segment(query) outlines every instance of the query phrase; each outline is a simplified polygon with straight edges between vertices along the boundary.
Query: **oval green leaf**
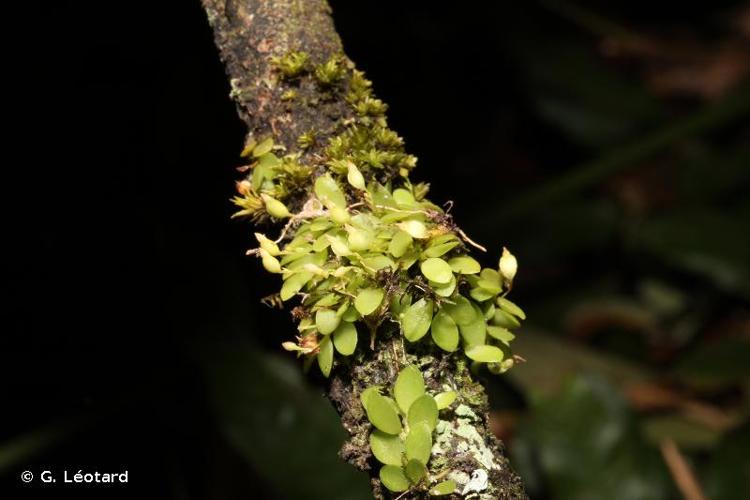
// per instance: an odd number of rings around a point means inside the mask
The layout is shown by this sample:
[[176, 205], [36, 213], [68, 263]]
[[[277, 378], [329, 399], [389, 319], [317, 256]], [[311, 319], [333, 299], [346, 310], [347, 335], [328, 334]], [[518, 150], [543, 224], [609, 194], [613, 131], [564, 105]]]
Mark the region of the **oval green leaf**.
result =
[[360, 400], [366, 411], [368, 405], [369, 399], [372, 394], [377, 393], [379, 394], [379, 386], [371, 386], [362, 391], [360, 395]]
[[401, 466], [402, 462], [402, 456], [404, 452], [404, 445], [398, 435], [391, 435], [376, 429], [371, 433], [369, 441], [371, 450], [376, 459], [382, 463], [392, 465]]
[[448, 352], [452, 352], [456, 350], [458, 346], [459, 336], [458, 328], [456, 324], [449, 314], [444, 310], [440, 310], [434, 317], [431, 324], [431, 332], [434, 342], [442, 349]]
[[431, 324], [433, 307], [432, 301], [422, 298], [407, 308], [403, 314], [401, 320], [401, 324], [404, 336], [408, 341], [413, 342], [417, 341], [425, 335], [429, 329]]
[[341, 355], [348, 356], [353, 354], [356, 348], [358, 337], [356, 328], [354, 324], [349, 322], [341, 322], [333, 333], [333, 341], [336, 349]]
[[373, 425], [378, 429], [386, 433], [396, 435], [401, 431], [401, 423], [396, 410], [385, 397], [374, 391], [368, 396], [367, 401], [366, 410], [368, 418]]
[[465, 326], [473, 323], [476, 319], [477, 314], [471, 302], [466, 298], [461, 295], [457, 295], [456, 297], [451, 298], [452, 304], [446, 302], [444, 308], [457, 325]]
[[448, 262], [452, 269], [454, 273], [465, 274], [476, 274], [480, 272], [481, 268], [480, 264], [476, 260], [471, 257], [467, 256], [461, 256], [450, 259]]
[[496, 309], [493, 319], [493, 323], [498, 326], [506, 328], [515, 328], [520, 326], [520, 323], [517, 318], [509, 313], [502, 309]]
[[434, 430], [438, 420], [438, 409], [435, 401], [430, 395], [424, 395], [417, 399], [410, 407], [407, 418], [410, 428], [414, 427], [421, 423], [425, 423], [429, 427], [430, 431]]
[[330, 309], [321, 309], [316, 312], [315, 320], [316, 326], [319, 332], [324, 335], [328, 335], [334, 331], [339, 326], [340, 320], [335, 311]]
[[379, 475], [381, 481], [387, 489], [393, 492], [401, 492], [405, 491], [410, 487], [410, 483], [401, 467], [393, 465], [384, 465], [381, 469]]
[[494, 292], [478, 286], [470, 289], [470, 295], [475, 301], [479, 302], [483, 302], [491, 299], [495, 297], [498, 292]]
[[407, 477], [412, 484], [416, 485], [426, 476], [427, 472], [426, 466], [420, 461], [415, 459], [411, 459], [407, 464], [405, 468], [405, 472]]
[[360, 291], [355, 300], [354, 304], [356, 309], [361, 315], [366, 316], [374, 312], [380, 305], [384, 296], [384, 291], [379, 288], [367, 288]]
[[407, 460], [416, 459], [423, 463], [428, 463], [431, 454], [432, 444], [432, 432], [426, 423], [421, 423], [411, 428], [404, 442]]
[[428, 491], [431, 496], [440, 496], [452, 494], [456, 489], [457, 486], [455, 480], [447, 480], [439, 483], [434, 486]]
[[314, 190], [316, 195], [325, 206], [329, 209], [335, 207], [342, 208], [346, 208], [346, 200], [343, 193], [334, 179], [328, 174], [317, 177], [314, 186]]
[[427, 248], [422, 254], [423, 258], [439, 257], [447, 253], [458, 245], [459, 245], [459, 241], [449, 241], [451, 242], [444, 243]]
[[450, 297], [455, 290], [457, 283], [455, 276], [452, 276], [449, 282], [445, 284], [439, 284], [435, 282], [430, 281], [429, 283], [433, 290], [436, 294], [442, 297]]
[[388, 250], [390, 254], [397, 258], [399, 258], [404, 255], [412, 243], [413, 239], [410, 234], [404, 231], [400, 230], [395, 233], [391, 240], [389, 244]]
[[286, 301], [290, 299], [298, 292], [312, 279], [313, 275], [310, 271], [302, 271], [294, 274], [284, 281], [280, 293], [280, 297], [282, 301]]
[[453, 271], [446, 261], [440, 258], [429, 258], [421, 263], [420, 268], [424, 276], [429, 280], [439, 284], [448, 284], [453, 276]]
[[465, 348], [466, 355], [471, 359], [478, 362], [491, 363], [500, 363], [504, 358], [504, 354], [502, 350], [495, 346], [487, 345], [476, 345]]
[[410, 407], [415, 400], [425, 394], [425, 387], [423, 377], [419, 369], [415, 366], [411, 365], [404, 368], [399, 374], [394, 386], [394, 395], [399, 408], [406, 415]]
[[325, 336], [319, 345], [319, 351], [317, 359], [320, 370], [325, 377], [329, 377], [333, 362], [334, 348], [330, 338], [331, 337]]
[[271, 151], [273, 144], [273, 140], [270, 136], [256, 145], [252, 151], [253, 156], [257, 158]]
[[457, 393], [453, 391], [447, 391], [437, 394], [434, 398], [436, 403], [439, 410], [447, 408], [455, 401], [457, 397]]
[[464, 341], [465, 346], [478, 345], [484, 344], [486, 339], [486, 330], [487, 324], [478, 306], [474, 305], [475, 311], [475, 321], [465, 326], [459, 326], [460, 333]]
[[497, 305], [505, 311], [525, 321], [526, 315], [524, 311], [518, 306], [514, 303], [507, 299], [503, 297], [499, 297], [497, 300]]
[[492, 337], [499, 340], [507, 345], [515, 338], [514, 334], [505, 328], [497, 326], [489, 325], [487, 327], [487, 333]]

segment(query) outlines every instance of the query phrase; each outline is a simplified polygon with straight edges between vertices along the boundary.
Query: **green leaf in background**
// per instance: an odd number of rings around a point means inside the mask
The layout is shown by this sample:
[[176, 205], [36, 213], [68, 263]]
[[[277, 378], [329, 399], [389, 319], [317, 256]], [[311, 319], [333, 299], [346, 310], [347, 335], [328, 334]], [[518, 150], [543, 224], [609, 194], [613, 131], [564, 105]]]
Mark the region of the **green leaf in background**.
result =
[[404, 442], [407, 460], [415, 459], [425, 464], [428, 463], [431, 454], [432, 442], [432, 431], [427, 423], [421, 422], [411, 428]]
[[438, 258], [429, 258], [421, 263], [420, 267], [423, 275], [430, 281], [440, 284], [446, 284], [450, 282], [453, 277], [453, 271], [445, 260]]
[[401, 466], [402, 462], [402, 456], [404, 452], [404, 444], [397, 435], [388, 434], [376, 429], [371, 434], [369, 439], [370, 447], [376, 459], [382, 463], [392, 465]]
[[381, 468], [379, 475], [380, 479], [387, 489], [393, 492], [400, 492], [405, 491], [410, 487], [410, 483], [400, 466], [386, 465]]
[[730, 293], [738, 293], [750, 299], [750, 238], [740, 236], [747, 233], [750, 222], [750, 203], [744, 207], [735, 209], [736, 213], [723, 213], [715, 209], [703, 208], [676, 210], [647, 220], [639, 229], [637, 241], [641, 248], [657, 256], [670, 265], [677, 265], [688, 272], [707, 277], [719, 288]]
[[336, 312], [330, 309], [321, 309], [316, 312], [315, 322], [318, 330], [322, 335], [327, 335], [333, 332], [339, 325], [340, 319]]
[[702, 483], [705, 491], [706, 497], [712, 500], [735, 500], [740, 492], [750, 492], [750, 448], [750, 424], [746, 423], [744, 425], [728, 433], [719, 445], [713, 452], [710, 460], [706, 467], [702, 468]]
[[360, 291], [355, 300], [354, 305], [358, 312], [364, 316], [366, 316], [374, 312], [381, 304], [384, 296], [384, 291], [379, 288], [367, 288]]
[[672, 498], [671, 480], [659, 452], [647, 445], [637, 426], [629, 409], [615, 387], [595, 378], [578, 377], [568, 384], [562, 394], [538, 399], [534, 402], [531, 418], [522, 424], [512, 447], [512, 459], [517, 471], [525, 478], [530, 497], [539, 496], [542, 487], [539, 478], [544, 477], [549, 496], [563, 500], [607, 498], [613, 500], [649, 499], [658, 500]]
[[348, 356], [353, 354], [356, 348], [358, 339], [356, 327], [355, 327], [354, 323], [342, 322], [339, 325], [333, 333], [333, 342], [336, 349], [341, 355]]
[[432, 338], [439, 347], [445, 351], [452, 352], [456, 350], [458, 346], [459, 335], [458, 328], [449, 314], [444, 310], [440, 310], [435, 315], [431, 324], [431, 330]]
[[394, 393], [395, 399], [401, 411], [406, 414], [414, 401], [425, 394], [425, 387], [422, 374], [416, 366], [411, 365], [406, 367], [399, 373], [394, 386]]
[[[347, 436], [334, 409], [306, 381], [297, 364], [284, 357], [258, 350], [251, 345], [233, 343], [224, 347], [208, 348], [202, 344], [195, 347], [194, 356], [206, 378], [210, 405], [222, 437], [248, 464], [247, 474], [258, 474], [280, 494], [287, 498], [323, 498], [333, 500], [367, 500], [372, 498], [367, 476], [339, 459], [338, 451]], [[310, 468], [311, 462], [322, 469]]]
[[679, 360], [673, 369], [673, 375], [681, 380], [697, 387], [710, 388], [731, 384], [739, 380], [750, 381], [750, 341], [740, 338], [724, 338], [717, 341], [707, 341], [698, 345]]
[[417, 426], [421, 423], [425, 423], [431, 431], [434, 430], [438, 420], [438, 409], [434, 399], [428, 395], [424, 395], [417, 399], [412, 405], [409, 410], [407, 418], [410, 428]]
[[433, 306], [432, 302], [422, 298], [410, 306], [405, 310], [401, 319], [401, 325], [405, 338], [411, 342], [415, 342], [424, 336], [430, 328], [432, 317]]
[[396, 410], [385, 397], [376, 392], [374, 392], [368, 396], [366, 410], [368, 418], [373, 425], [378, 429], [386, 433], [396, 435], [401, 431], [401, 423]]

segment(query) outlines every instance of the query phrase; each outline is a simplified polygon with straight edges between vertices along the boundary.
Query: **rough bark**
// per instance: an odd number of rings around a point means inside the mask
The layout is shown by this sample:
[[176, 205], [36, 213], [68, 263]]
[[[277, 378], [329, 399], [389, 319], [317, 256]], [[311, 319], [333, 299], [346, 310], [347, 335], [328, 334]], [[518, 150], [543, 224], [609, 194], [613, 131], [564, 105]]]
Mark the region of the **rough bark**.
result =
[[[231, 96], [237, 105], [239, 115], [247, 125], [249, 140], [270, 136], [289, 151], [296, 151], [298, 136], [310, 130], [316, 130], [318, 141], [301, 152], [301, 159], [318, 171], [325, 168], [319, 161], [326, 139], [333, 135], [342, 122], [355, 117], [351, 107], [340, 97], [321, 90], [312, 79], [301, 78], [292, 83], [281, 80], [270, 59], [293, 50], [306, 52], [314, 63], [322, 63], [343, 52], [330, 15], [330, 9], [325, 0], [202, 0], [230, 81]], [[428, 388], [439, 392], [449, 387], [459, 393], [459, 404], [444, 414], [437, 430], [429, 471], [451, 471], [449, 476], [457, 481], [460, 492], [477, 470], [487, 471], [489, 482], [487, 489], [465, 496], [456, 493], [455, 498], [526, 498], [521, 481], [510, 467], [501, 444], [489, 431], [487, 396], [468, 368], [468, 361], [461, 352], [451, 353], [416, 345], [406, 346], [392, 324], [380, 326], [375, 350], [361, 349], [353, 356], [337, 362], [327, 386], [327, 392], [351, 437], [343, 446], [340, 456], [358, 468], [370, 472], [374, 496], [378, 498], [390, 498], [391, 494], [382, 487], [377, 475], [378, 469], [369, 449], [368, 438], [371, 428], [359, 400], [360, 391], [375, 384], [390, 386], [401, 367], [412, 362], [422, 369]], [[310, 195], [303, 192], [287, 202], [290, 208], [298, 209]], [[291, 84], [298, 94], [293, 104], [281, 98]], [[403, 498], [416, 498], [412, 493]]]

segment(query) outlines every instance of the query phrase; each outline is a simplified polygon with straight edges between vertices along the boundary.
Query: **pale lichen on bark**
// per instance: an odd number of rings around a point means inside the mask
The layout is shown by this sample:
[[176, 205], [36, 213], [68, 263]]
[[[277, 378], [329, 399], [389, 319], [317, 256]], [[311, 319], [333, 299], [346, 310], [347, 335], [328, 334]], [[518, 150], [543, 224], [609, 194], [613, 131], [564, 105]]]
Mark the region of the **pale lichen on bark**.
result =
[[[269, 137], [288, 152], [299, 152], [299, 161], [310, 167], [313, 173], [304, 188], [291, 193], [285, 202], [292, 212], [299, 212], [310, 199], [313, 186], [312, 179], [326, 168], [321, 159], [328, 140], [337, 134], [343, 124], [356, 119], [356, 113], [340, 94], [325, 92], [311, 75], [295, 79], [291, 85], [282, 79], [270, 59], [296, 51], [305, 52], [313, 63], [320, 64], [340, 56], [345, 63], [353, 67], [343, 54], [341, 42], [334, 28], [327, 2], [319, 0], [202, 0], [229, 78], [231, 97], [237, 105], [239, 115], [247, 125], [249, 142]], [[360, 349], [352, 356], [339, 359], [328, 382], [327, 393], [351, 438], [342, 446], [341, 457], [356, 467], [370, 472], [374, 496], [379, 499], [394, 496], [382, 487], [368, 443], [371, 427], [358, 397], [363, 390], [374, 385], [391, 386], [401, 368], [410, 364], [418, 366], [423, 373], [426, 385], [432, 391], [455, 390], [458, 394], [458, 405], [441, 413], [429, 466], [430, 475], [446, 474], [458, 483], [456, 498], [526, 498], [520, 478], [511, 469], [501, 443], [493, 436], [489, 428], [487, 395], [471, 371], [462, 352], [452, 353], [417, 344], [405, 349], [403, 337], [386, 325], [378, 330], [378, 340], [374, 350]], [[317, 140], [303, 149], [298, 144], [300, 136], [313, 130]], [[296, 96], [291, 100], [284, 97], [292, 87]], [[423, 492], [402, 497], [413, 498], [424, 496]], [[482, 474], [488, 479], [483, 486]]]

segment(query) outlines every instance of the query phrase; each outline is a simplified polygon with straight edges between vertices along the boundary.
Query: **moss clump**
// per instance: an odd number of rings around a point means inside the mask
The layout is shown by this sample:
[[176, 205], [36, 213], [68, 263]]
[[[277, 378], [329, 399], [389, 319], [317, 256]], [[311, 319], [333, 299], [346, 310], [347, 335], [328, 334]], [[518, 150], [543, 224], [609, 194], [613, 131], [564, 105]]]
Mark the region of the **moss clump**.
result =
[[279, 57], [272, 57], [271, 62], [285, 79], [293, 79], [298, 77], [308, 69], [309, 56], [307, 53], [299, 51], [291, 51]]

